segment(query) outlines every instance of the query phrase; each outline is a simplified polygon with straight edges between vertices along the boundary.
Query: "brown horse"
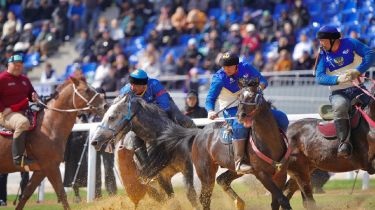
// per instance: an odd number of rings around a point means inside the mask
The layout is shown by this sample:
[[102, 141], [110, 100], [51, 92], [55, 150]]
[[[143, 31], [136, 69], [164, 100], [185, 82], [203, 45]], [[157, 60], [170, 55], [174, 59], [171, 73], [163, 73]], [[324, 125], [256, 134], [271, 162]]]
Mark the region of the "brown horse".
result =
[[[179, 144], [187, 142], [192, 145], [192, 157], [197, 173], [202, 185], [200, 197], [200, 201], [204, 209], [210, 209], [210, 203], [216, 175], [219, 166], [230, 169], [218, 176], [216, 180], [223, 189], [234, 201], [237, 209], [244, 209], [244, 202], [235, 192], [230, 186], [232, 181], [242, 176], [236, 173], [234, 165], [233, 155], [229, 146], [222, 143], [220, 131], [222, 129], [213, 123], [206, 126], [202, 129], [187, 129], [175, 125], [169, 127], [159, 139], [160, 143], [166, 150], [167, 154], [174, 152], [176, 147]], [[270, 109], [270, 104], [264, 99], [262, 94], [258, 93], [258, 85], [257, 83], [252, 86], [242, 88], [239, 99], [240, 103], [238, 111], [239, 120], [248, 125], [250, 116], [252, 120], [251, 136], [254, 140], [256, 147], [265, 155], [274, 160], [279, 160], [283, 158], [286, 153], [287, 149], [275, 120]], [[277, 209], [281, 206], [286, 209], [291, 209], [288, 199], [282, 193], [282, 189], [285, 184], [287, 176], [286, 170], [287, 166], [287, 161], [278, 169], [257, 156], [253, 148], [249, 143], [247, 147], [247, 154], [253, 168], [252, 172], [257, 178], [272, 195], [272, 209]], [[150, 153], [151, 165], [150, 163], [150, 170], [155, 167], [165, 158], [161, 152]], [[145, 174], [149, 177], [152, 177], [153, 173]]]
[[[97, 114], [104, 115], [106, 104], [104, 98], [100, 95], [84, 81], [72, 78], [58, 87], [56, 94], [47, 104], [47, 109], [39, 113], [37, 122], [41, 122], [35, 129], [27, 133], [26, 148], [27, 154], [37, 161], [37, 164], [31, 165], [30, 169], [35, 171], [25, 189], [16, 209], [23, 209], [26, 202], [43, 179], [47, 177], [51, 183], [57, 195], [58, 199], [62, 202], [64, 209], [70, 209], [63, 186], [59, 166], [63, 159], [66, 142], [69, 134], [70, 134], [76, 119], [77, 111], [96, 111]], [[0, 136], [0, 157], [1, 161], [0, 168], [0, 173], [9, 173], [19, 171], [25, 171], [25, 169], [14, 165], [11, 152], [12, 139]]]
[[[162, 131], [166, 129], [167, 125], [175, 123], [157, 105], [153, 104], [149, 104], [140, 97], [138, 97], [131, 93], [129, 93], [115, 99], [113, 103], [104, 116], [101, 124], [95, 132], [92, 138], [92, 144], [98, 150], [105, 144], [112, 140], [120, 141], [128, 133], [127, 138], [132, 139], [132, 135], [136, 135], [149, 144], [149, 150], [153, 151], [159, 149], [153, 147], [153, 142], [160, 136]], [[193, 178], [194, 170], [190, 155], [190, 147], [186, 144], [179, 147], [180, 151], [166, 167], [158, 175], [157, 180], [160, 186], [170, 198], [174, 196], [174, 192], [171, 181], [172, 177], [176, 174], [180, 172], [184, 175], [185, 181], [185, 185], [187, 189], [187, 197], [194, 208], [198, 208], [198, 204], [194, 187]], [[134, 152], [125, 148], [120, 149], [117, 153], [120, 172], [124, 186], [130, 198], [136, 207], [141, 199], [147, 194], [159, 201], [161, 200], [159, 194], [151, 187], [140, 182], [140, 174], [133, 159]]]
[[[289, 126], [287, 135], [290, 140], [293, 149], [289, 163], [288, 173], [291, 177], [288, 181], [284, 192], [287, 196], [290, 199], [297, 190], [300, 188], [305, 208], [312, 209], [317, 208], [313, 196], [311, 182], [311, 174], [316, 168], [333, 172], [346, 172], [360, 169], [366, 171], [371, 174], [375, 174], [375, 137], [373, 128], [369, 128], [369, 124], [364, 118], [360, 118], [359, 125], [351, 131], [351, 142], [353, 146], [353, 153], [351, 157], [347, 159], [337, 157], [337, 150], [339, 143], [338, 139], [330, 140], [325, 139], [317, 128], [318, 124], [323, 120], [315, 119], [303, 119], [295, 122]], [[372, 99], [366, 109], [366, 112], [371, 119], [375, 121], [375, 103]]]

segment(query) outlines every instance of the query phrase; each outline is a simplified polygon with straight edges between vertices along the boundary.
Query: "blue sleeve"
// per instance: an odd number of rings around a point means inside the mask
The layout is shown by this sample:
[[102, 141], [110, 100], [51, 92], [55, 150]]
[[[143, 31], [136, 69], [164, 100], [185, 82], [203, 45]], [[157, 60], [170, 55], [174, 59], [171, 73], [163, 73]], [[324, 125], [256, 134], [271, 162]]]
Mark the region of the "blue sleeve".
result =
[[322, 57], [322, 55], [319, 55], [319, 59], [316, 71], [316, 78], [315, 78], [317, 83], [323, 85], [336, 85], [337, 83], [338, 76], [334, 75], [328, 75], [326, 74], [326, 70], [325, 63]]
[[250, 74], [252, 77], [253, 78], [258, 78], [259, 80], [259, 84], [264, 84], [265, 88], [268, 86], [268, 82], [265, 77], [263, 77], [259, 71], [254, 67], [251, 65], [247, 63], [245, 63], [244, 66], [246, 70], [250, 72]]
[[120, 89], [120, 95], [124, 95], [130, 92], [131, 90], [130, 88], [130, 84], [126, 84], [125, 86]]
[[160, 108], [164, 110], [165, 111], [169, 111], [170, 107], [169, 95], [168, 94], [163, 86], [159, 81], [155, 80], [151, 83], [152, 92], [154, 95], [156, 102]]
[[354, 46], [354, 50], [358, 55], [362, 57], [362, 63], [356, 68], [361, 74], [364, 73], [374, 64], [375, 60], [375, 52], [369, 47], [359, 41], [355, 39], [349, 39]]
[[223, 86], [222, 81], [219, 77], [219, 76], [215, 74], [212, 78], [212, 79], [208, 93], [206, 99], [206, 110], [209, 111], [214, 110], [215, 108], [215, 103], [221, 91]]

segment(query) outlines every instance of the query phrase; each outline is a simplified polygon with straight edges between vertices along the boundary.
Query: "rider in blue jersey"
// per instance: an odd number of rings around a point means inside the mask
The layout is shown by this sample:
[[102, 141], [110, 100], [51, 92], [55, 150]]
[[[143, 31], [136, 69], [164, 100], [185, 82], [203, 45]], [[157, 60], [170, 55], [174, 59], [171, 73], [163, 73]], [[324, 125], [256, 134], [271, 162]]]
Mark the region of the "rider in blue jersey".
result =
[[[120, 91], [120, 95], [123, 95], [127, 93], [132, 92], [136, 95], [143, 98], [147, 103], [154, 103], [167, 113], [168, 117], [177, 123], [184, 127], [195, 127], [194, 122], [188, 117], [184, 115], [178, 108], [172, 99], [163, 86], [158, 80], [149, 78], [147, 74], [144, 70], [138, 69], [129, 74], [129, 82], [131, 83], [125, 85]], [[148, 156], [146, 146], [143, 140], [138, 137], [134, 137], [136, 138], [132, 140], [134, 151], [140, 163], [142, 169], [148, 162]]]
[[[225, 108], [223, 113], [225, 118], [232, 118], [236, 116], [238, 105], [238, 101], [231, 104], [233, 101], [237, 99], [240, 92], [240, 88], [238, 84], [239, 79], [244, 78], [251, 80], [257, 78], [259, 81], [259, 85], [262, 90], [266, 88], [268, 84], [266, 79], [251, 65], [246, 63], [240, 62], [238, 56], [230, 52], [228, 52], [223, 54], [221, 61], [222, 68], [216, 72], [213, 76], [208, 94], [206, 100], [206, 108], [208, 112], [208, 118], [214, 119], [218, 116], [214, 110], [216, 101], [218, 101], [220, 110]], [[232, 126], [233, 134], [233, 142], [235, 166], [237, 173], [247, 173], [251, 170], [251, 166], [246, 164], [242, 161], [244, 156], [246, 141], [249, 135], [249, 130], [239, 123], [237, 119], [226, 119], [227, 123]], [[280, 128], [285, 132], [287, 129], [289, 122], [286, 114], [278, 110], [273, 109], [272, 112]]]
[[330, 100], [333, 110], [334, 122], [337, 132], [337, 136], [340, 143], [337, 153], [338, 156], [346, 158], [350, 157], [352, 152], [352, 146], [350, 142], [350, 132], [349, 111], [351, 108], [351, 101], [358, 96], [362, 103], [367, 104], [370, 98], [359, 89], [353, 85], [353, 81], [363, 88], [365, 88], [359, 76], [364, 73], [374, 64], [375, 58], [375, 54], [372, 49], [355, 39], [347, 38], [340, 38], [341, 36], [339, 32], [335, 27], [329, 26], [324, 26], [319, 29], [317, 36], [321, 46], [321, 50], [317, 60], [316, 73], [316, 80], [318, 84], [329, 86], [331, 91]]

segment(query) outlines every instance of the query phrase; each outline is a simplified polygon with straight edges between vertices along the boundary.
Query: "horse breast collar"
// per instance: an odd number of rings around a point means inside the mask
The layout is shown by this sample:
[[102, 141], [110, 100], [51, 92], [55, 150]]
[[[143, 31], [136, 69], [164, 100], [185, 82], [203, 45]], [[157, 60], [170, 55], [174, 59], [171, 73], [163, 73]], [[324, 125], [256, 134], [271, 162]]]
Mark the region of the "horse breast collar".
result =
[[275, 174], [280, 171], [283, 165], [288, 159], [291, 153], [292, 149], [292, 148], [289, 144], [288, 138], [287, 137], [285, 133], [281, 130], [280, 131], [280, 135], [282, 135], [282, 139], [283, 139], [285, 144], [287, 148], [287, 150], [286, 152], [280, 161], [276, 161], [271, 159], [271, 158], [264, 154], [259, 150], [255, 144], [255, 143], [251, 134], [249, 136], [249, 141], [251, 145], [251, 147], [255, 153], [259, 158], [273, 166], [275, 170], [274, 174]]

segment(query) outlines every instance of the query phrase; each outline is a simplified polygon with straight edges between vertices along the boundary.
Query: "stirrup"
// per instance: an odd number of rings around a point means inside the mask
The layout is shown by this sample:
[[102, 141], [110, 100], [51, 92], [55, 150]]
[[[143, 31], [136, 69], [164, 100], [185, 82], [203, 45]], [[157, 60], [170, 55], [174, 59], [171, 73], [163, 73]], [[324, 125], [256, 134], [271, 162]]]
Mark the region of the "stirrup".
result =
[[247, 174], [251, 173], [252, 169], [253, 169], [251, 165], [246, 164], [242, 163], [240, 163], [236, 168], [236, 172], [239, 174]]

